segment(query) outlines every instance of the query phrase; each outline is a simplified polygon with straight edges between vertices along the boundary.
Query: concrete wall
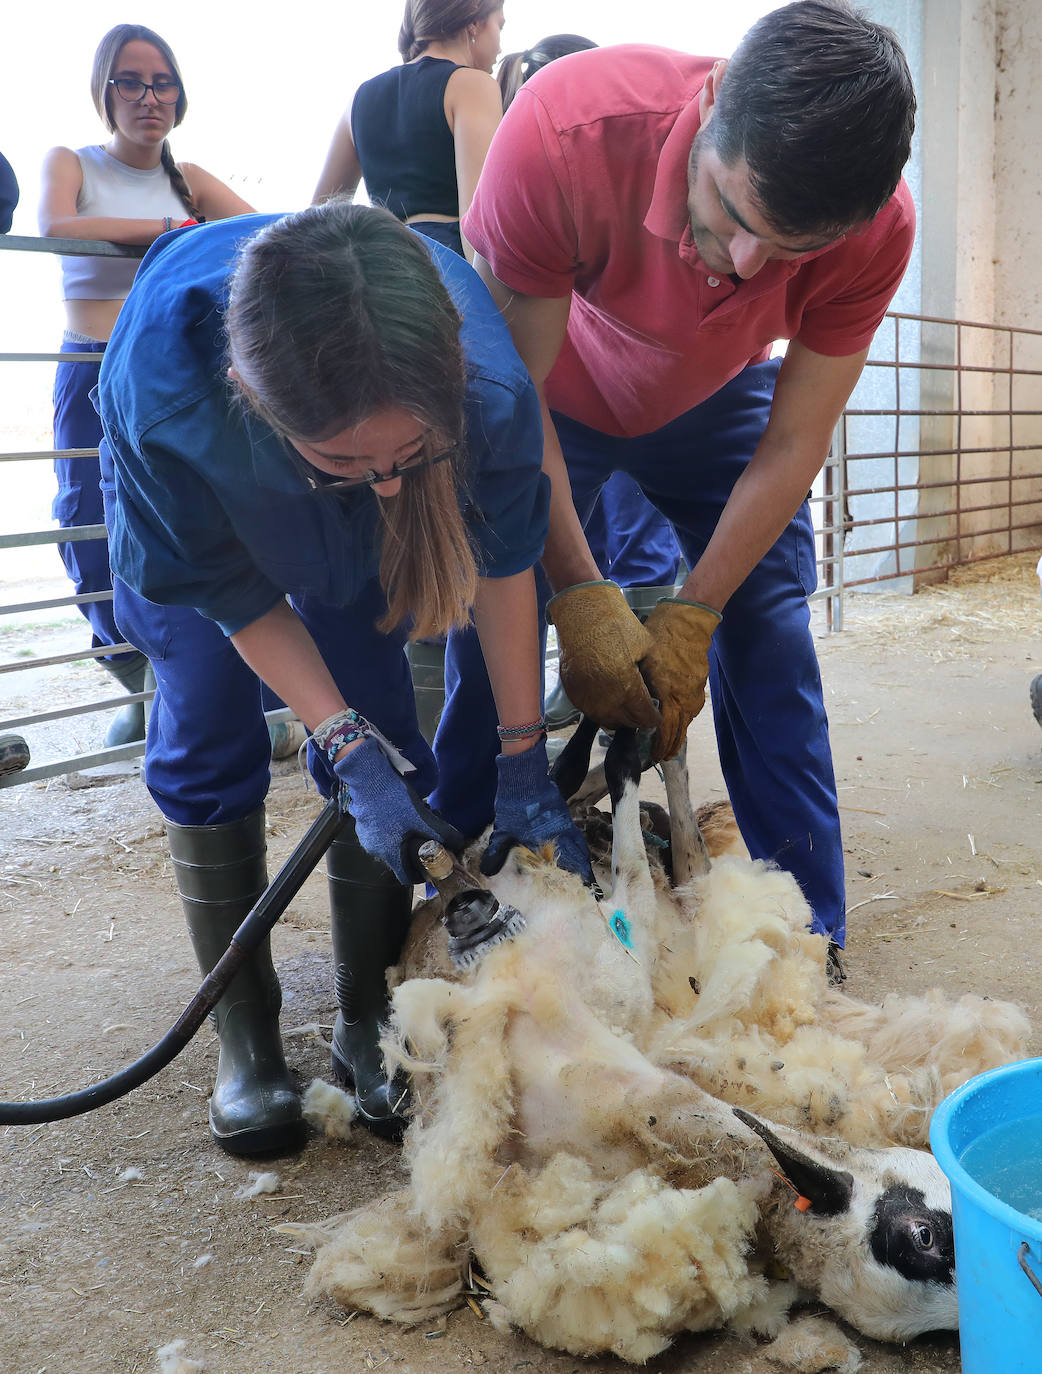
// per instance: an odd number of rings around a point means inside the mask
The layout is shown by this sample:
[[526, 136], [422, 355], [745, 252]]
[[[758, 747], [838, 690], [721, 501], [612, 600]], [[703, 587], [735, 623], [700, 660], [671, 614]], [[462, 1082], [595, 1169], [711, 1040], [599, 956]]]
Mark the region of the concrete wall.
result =
[[[1037, 0], [876, 0], [863, 8], [898, 32], [908, 56], [919, 99], [916, 145], [906, 175], [920, 216], [916, 252], [892, 309], [1027, 329], [1042, 329], [1042, 252], [1038, 251], [1042, 221], [1042, 7]], [[894, 558], [858, 552], [886, 542], [926, 541], [900, 567], [921, 569], [952, 557], [956, 521], [945, 513], [957, 505], [956, 470], [964, 482], [957, 499], [963, 508], [1003, 502], [1009, 493], [1010, 445], [1036, 446], [1035, 451], [1013, 456], [1013, 472], [1039, 473], [1042, 426], [1036, 416], [1006, 417], [1009, 409], [1042, 409], [1042, 378], [963, 372], [958, 383], [951, 369], [954, 363], [985, 368], [1042, 368], [1042, 339], [1019, 337], [1012, 353], [1008, 336], [986, 329], [957, 331], [946, 325], [901, 326], [900, 360], [937, 364], [936, 368], [900, 370], [901, 409], [943, 412], [916, 420], [861, 419], [850, 424], [850, 452], [898, 448], [917, 456], [899, 460], [865, 460], [851, 465], [851, 486], [883, 486], [899, 480], [920, 484], [917, 492], [903, 494], [896, 508], [890, 495], [857, 497], [849, 503], [854, 520], [891, 522], [855, 528], [847, 541], [847, 580], [895, 572]], [[1005, 535], [988, 531], [1005, 520], [982, 511], [961, 518], [962, 556], [977, 556], [1005, 548]], [[851, 405], [879, 409], [896, 403], [897, 387], [894, 370], [869, 368], [856, 392]], [[1042, 525], [1042, 483], [1012, 483], [1014, 500], [1039, 495], [1038, 505], [1023, 507], [1013, 518]], [[893, 325], [884, 325], [873, 348], [872, 359], [893, 360], [896, 344]], [[995, 413], [955, 421], [947, 414], [957, 408]], [[1021, 536], [1023, 546], [1038, 541], [1038, 528]], [[963, 449], [958, 469], [953, 450]]]
[[[1037, 0], [997, 0], [995, 67], [994, 255], [995, 259], [994, 311], [996, 322], [1042, 331], [1042, 92], [1042, 7]], [[1041, 470], [1037, 454], [1013, 454], [1014, 470], [1033, 474], [1032, 479], [1014, 483], [1015, 500], [1038, 494], [1039, 503], [1020, 508], [1016, 518], [1042, 526], [1042, 484], [1033, 476]], [[1014, 408], [1042, 411], [1042, 378], [1019, 376], [1012, 379], [1011, 391]], [[1042, 337], [1020, 337], [1012, 360], [1014, 367], [1042, 370]], [[1042, 447], [1042, 418], [1022, 416], [1013, 420], [1012, 443]]]
[[994, 154], [994, 314], [999, 323], [1034, 329], [1042, 328], [1042, 141], [1042, 5], [1036, 0], [997, 0], [995, 25]]

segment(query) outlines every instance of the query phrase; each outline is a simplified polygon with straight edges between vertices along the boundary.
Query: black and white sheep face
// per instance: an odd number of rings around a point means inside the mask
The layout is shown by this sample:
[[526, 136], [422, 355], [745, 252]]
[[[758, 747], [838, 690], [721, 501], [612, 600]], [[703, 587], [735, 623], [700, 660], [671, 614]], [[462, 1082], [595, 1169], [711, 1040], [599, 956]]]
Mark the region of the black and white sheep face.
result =
[[[924, 1191], [905, 1182], [888, 1186], [881, 1193], [861, 1180], [856, 1185], [849, 1215], [851, 1242], [859, 1262], [845, 1272], [833, 1265], [822, 1278], [818, 1293], [825, 1303], [867, 1335], [879, 1340], [902, 1341], [932, 1330], [958, 1328], [958, 1315], [950, 1196], [942, 1199], [939, 1184], [947, 1180], [931, 1180], [935, 1206], [928, 1203]], [[921, 1173], [940, 1172], [931, 1157], [926, 1155]]]
[[904, 1340], [931, 1330], [958, 1328], [950, 1184], [932, 1156], [924, 1151], [896, 1148], [883, 1151], [859, 1149], [843, 1143], [820, 1142], [813, 1151], [795, 1146], [792, 1132], [777, 1133], [739, 1109], [735, 1114], [768, 1146], [790, 1183], [805, 1198], [805, 1210], [782, 1208], [770, 1229], [779, 1254], [801, 1284], [811, 1287], [822, 1300], [864, 1334], [880, 1340]]

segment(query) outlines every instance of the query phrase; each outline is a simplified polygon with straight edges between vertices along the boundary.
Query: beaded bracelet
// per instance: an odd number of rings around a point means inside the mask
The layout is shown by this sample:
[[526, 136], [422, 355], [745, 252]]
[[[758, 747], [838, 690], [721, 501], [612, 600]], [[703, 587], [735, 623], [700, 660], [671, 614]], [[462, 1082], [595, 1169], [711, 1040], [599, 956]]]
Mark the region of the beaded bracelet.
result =
[[497, 725], [497, 735], [501, 741], [506, 742], [520, 740], [539, 733], [546, 733], [547, 727], [545, 714], [537, 720], [529, 723], [513, 726]]
[[172, 217], [168, 215], [163, 217], [164, 232], [170, 232], [172, 228]]
[[351, 708], [325, 719], [311, 734], [316, 746], [325, 754], [331, 765], [334, 763], [335, 755], [345, 746], [369, 735], [371, 728], [367, 720]]

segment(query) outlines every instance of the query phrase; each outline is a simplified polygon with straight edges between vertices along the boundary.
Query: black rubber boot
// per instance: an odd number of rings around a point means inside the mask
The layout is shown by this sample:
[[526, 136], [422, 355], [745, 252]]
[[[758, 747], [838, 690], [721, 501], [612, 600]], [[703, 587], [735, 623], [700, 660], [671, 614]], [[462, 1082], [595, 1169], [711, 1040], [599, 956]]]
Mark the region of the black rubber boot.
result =
[[[135, 701], [119, 709], [106, 732], [104, 743], [106, 747], [114, 747], [145, 739], [146, 719], [144, 703]], [[148, 660], [142, 653], [135, 651], [107, 660], [98, 660], [101, 664], [124, 688], [128, 694], [141, 693], [145, 688], [146, 671], [149, 667]]]
[[445, 685], [444, 678], [446, 642], [442, 641], [413, 641], [406, 646], [406, 652], [410, 665], [420, 731], [429, 744], [433, 744], [436, 731], [445, 703]]
[[[267, 938], [239, 971], [212, 1014], [221, 1044], [217, 1075], [209, 1106], [210, 1129], [217, 1143], [233, 1154], [245, 1155], [282, 1153], [301, 1147], [306, 1137], [300, 1094], [285, 1061], [278, 1023], [282, 995]], [[209, 973], [227, 948], [235, 932], [267, 884], [263, 807], [242, 820], [222, 825], [190, 827], [167, 823], [171, 854], [191, 940], [202, 972]]]
[[334, 1027], [331, 1057], [333, 1075], [355, 1091], [359, 1123], [382, 1135], [397, 1139], [405, 1128], [409, 1084], [399, 1076], [389, 1081], [379, 1046], [380, 1029], [390, 1013], [385, 971], [398, 960], [411, 919], [412, 888], [401, 884], [384, 865], [362, 849], [351, 826], [335, 839], [327, 854], [335, 992], [339, 1010]]
[[1033, 679], [1029, 688], [1029, 693], [1032, 712], [1037, 723], [1042, 727], [1042, 673]]
[[0, 777], [23, 770], [28, 764], [30, 760], [30, 750], [27, 742], [22, 736], [15, 734], [0, 735]]

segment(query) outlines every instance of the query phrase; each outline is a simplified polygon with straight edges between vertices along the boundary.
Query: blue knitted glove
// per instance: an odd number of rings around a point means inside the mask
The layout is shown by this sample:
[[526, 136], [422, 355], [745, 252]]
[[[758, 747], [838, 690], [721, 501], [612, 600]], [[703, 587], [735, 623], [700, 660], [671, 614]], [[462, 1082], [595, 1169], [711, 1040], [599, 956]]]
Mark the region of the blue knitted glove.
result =
[[498, 780], [493, 831], [480, 864], [481, 872], [487, 876], [499, 873], [512, 846], [520, 844], [536, 852], [546, 842], [553, 842], [556, 849], [556, 861], [561, 868], [579, 875], [590, 885], [593, 880], [591, 863], [585, 840], [573, 822], [567, 805], [558, 789], [549, 777], [545, 740], [541, 740], [523, 753], [499, 756], [497, 760]]
[[443, 820], [418, 797], [394, 768], [375, 739], [368, 738], [333, 764], [333, 771], [341, 783], [341, 804], [355, 819], [359, 842], [367, 852], [385, 863], [402, 883], [408, 884], [423, 881], [426, 875], [418, 860], [417, 849], [424, 840], [434, 838], [456, 853], [462, 851], [465, 839], [455, 828]]

